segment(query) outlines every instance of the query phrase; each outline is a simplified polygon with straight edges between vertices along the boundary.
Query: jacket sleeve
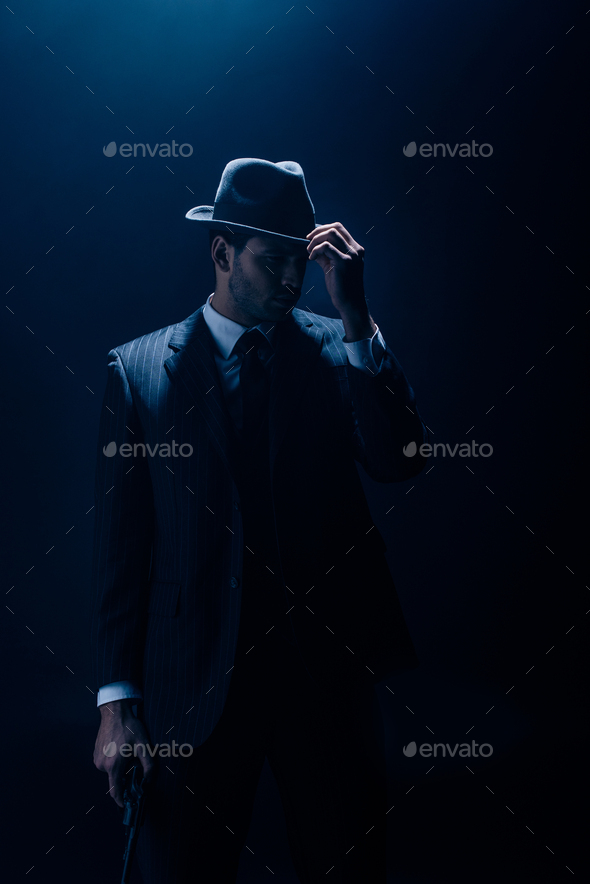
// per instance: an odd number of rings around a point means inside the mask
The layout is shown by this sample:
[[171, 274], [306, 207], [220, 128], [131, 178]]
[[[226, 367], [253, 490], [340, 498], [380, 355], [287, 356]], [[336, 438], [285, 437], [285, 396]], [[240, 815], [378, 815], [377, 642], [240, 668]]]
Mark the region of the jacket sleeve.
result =
[[420, 445], [429, 442], [429, 433], [418, 412], [414, 393], [399, 362], [384, 340], [385, 350], [377, 373], [362, 371], [350, 365], [348, 372], [353, 414], [353, 447], [355, 459], [361, 464], [370, 477], [379, 482], [401, 481], [412, 478], [422, 470], [428, 459], [419, 452]]
[[378, 326], [376, 331], [372, 337], [353, 342], [346, 342], [343, 336], [342, 340], [347, 352], [348, 361], [356, 368], [370, 374], [376, 374], [380, 369], [383, 355], [386, 346]]
[[[100, 423], [95, 484], [95, 519], [92, 576], [92, 606], [91, 647], [93, 676], [96, 687], [120, 681], [130, 681], [137, 685], [142, 685], [142, 668], [149, 575], [154, 525], [154, 512], [152, 486], [146, 456], [126, 456], [134, 444], [143, 442], [143, 432], [120, 355], [113, 349], [108, 356], [108, 377]], [[130, 446], [121, 454], [122, 445]]]

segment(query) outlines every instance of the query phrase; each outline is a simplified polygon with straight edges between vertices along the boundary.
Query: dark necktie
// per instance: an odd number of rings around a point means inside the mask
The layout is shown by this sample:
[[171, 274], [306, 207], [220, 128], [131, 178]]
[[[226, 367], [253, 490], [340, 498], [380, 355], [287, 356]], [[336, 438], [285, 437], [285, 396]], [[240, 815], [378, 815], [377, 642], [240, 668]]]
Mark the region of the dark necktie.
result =
[[240, 390], [243, 407], [243, 427], [239, 437], [236, 462], [238, 466], [237, 481], [240, 492], [244, 531], [244, 576], [240, 633], [245, 650], [260, 639], [272, 625], [273, 641], [278, 636], [292, 640], [284, 634], [291, 628], [285, 619], [286, 602], [280, 581], [280, 567], [276, 541], [270, 479], [269, 450], [269, 411], [270, 373], [265, 364], [272, 354], [272, 347], [259, 329], [253, 328], [242, 334], [233, 350], [244, 353], [240, 373]]
[[270, 380], [268, 372], [263, 363], [268, 357], [271, 347], [263, 333], [258, 328], [252, 328], [242, 334], [236, 343], [234, 350], [244, 353], [240, 370], [240, 389], [243, 411], [242, 438], [247, 447], [253, 446], [256, 442], [263, 427], [268, 428], [268, 410], [270, 387]]

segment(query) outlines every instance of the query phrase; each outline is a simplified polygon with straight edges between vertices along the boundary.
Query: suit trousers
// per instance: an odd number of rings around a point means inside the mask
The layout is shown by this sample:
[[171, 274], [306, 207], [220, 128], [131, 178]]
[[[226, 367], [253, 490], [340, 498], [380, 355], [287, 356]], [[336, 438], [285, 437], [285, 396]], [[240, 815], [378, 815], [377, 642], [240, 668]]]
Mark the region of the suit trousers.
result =
[[[268, 448], [263, 445], [249, 451], [240, 480], [245, 539], [240, 625], [231, 682], [222, 715], [209, 737], [186, 758], [158, 759], [159, 767], [136, 852], [145, 884], [231, 884], [236, 883], [240, 856], [246, 845], [256, 791], [265, 756], [275, 777], [283, 807], [292, 862], [300, 884], [330, 881], [334, 884], [385, 884], [386, 781], [381, 712], [373, 685], [362, 682], [331, 685], [329, 690], [314, 681], [303, 662], [286, 612], [288, 603], [277, 575], [278, 562], [268, 479]], [[269, 874], [263, 844], [248, 845], [255, 881]]]
[[[245, 630], [240, 632], [231, 683], [222, 716], [208, 739], [187, 758], [158, 759], [158, 771], [139, 840], [137, 856], [145, 884], [228, 884], [236, 882], [240, 855], [246, 845], [256, 791], [265, 756], [276, 780], [284, 812], [291, 856], [296, 875], [302, 884], [330, 881], [340, 884], [385, 884], [386, 783], [381, 714], [374, 688], [366, 683], [322, 690], [309, 675], [296, 649], [277, 633], [254, 639]], [[268, 874], [267, 866], [273, 869], [262, 844], [249, 845], [249, 867], [256, 866], [252, 882]]]

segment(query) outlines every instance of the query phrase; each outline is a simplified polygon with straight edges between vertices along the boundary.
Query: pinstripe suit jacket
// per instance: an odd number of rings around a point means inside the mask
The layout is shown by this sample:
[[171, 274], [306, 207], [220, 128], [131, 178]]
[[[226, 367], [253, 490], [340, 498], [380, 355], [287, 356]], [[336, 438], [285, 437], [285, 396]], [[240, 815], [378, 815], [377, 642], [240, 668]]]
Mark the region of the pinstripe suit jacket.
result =
[[[108, 356], [108, 379], [100, 425], [95, 494], [96, 515], [92, 577], [93, 607], [91, 643], [95, 685], [129, 679], [144, 688], [144, 715], [153, 742], [165, 738], [200, 745], [211, 733], [222, 712], [232, 673], [240, 613], [244, 548], [240, 500], [232, 455], [233, 428], [213, 360], [215, 345], [200, 308], [187, 319], [113, 349]], [[387, 347], [379, 374], [372, 376], [353, 367], [346, 357], [343, 322], [296, 309], [275, 328], [275, 362], [270, 391], [270, 455], [275, 525], [283, 572], [276, 576], [301, 653], [311, 676], [329, 685], [332, 679], [363, 677], [379, 679], [390, 668], [415, 664], [415, 656], [384, 555], [385, 544], [372, 520], [354, 460], [377, 482], [407, 480], [423, 467], [422, 457], [405, 458], [401, 448], [414, 440], [418, 446], [429, 437], [415, 407], [414, 394], [393, 352]], [[192, 456], [163, 456], [162, 445], [192, 446]]]

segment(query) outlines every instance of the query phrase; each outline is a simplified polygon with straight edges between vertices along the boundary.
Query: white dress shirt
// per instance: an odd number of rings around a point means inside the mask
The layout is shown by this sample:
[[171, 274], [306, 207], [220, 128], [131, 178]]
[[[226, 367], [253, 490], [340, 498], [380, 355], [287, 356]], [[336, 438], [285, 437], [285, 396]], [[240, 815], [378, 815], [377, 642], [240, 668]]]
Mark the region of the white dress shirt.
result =
[[[214, 357], [228, 411], [237, 426], [241, 428], [242, 416], [242, 403], [239, 388], [239, 369], [244, 355], [239, 352], [232, 353], [237, 340], [248, 328], [219, 313], [212, 305], [213, 292], [208, 298], [203, 310], [203, 316], [215, 341], [216, 346]], [[345, 342], [342, 338], [350, 364], [354, 367], [367, 373], [376, 374], [380, 371], [385, 342], [378, 327], [372, 337], [352, 342]], [[142, 699], [142, 691], [130, 681], [120, 681], [105, 685], [99, 689], [97, 699], [98, 706], [121, 699]], [[272, 321], [263, 321], [256, 326], [265, 336], [272, 347], [276, 323]], [[274, 357], [270, 356], [266, 363], [269, 364]]]

